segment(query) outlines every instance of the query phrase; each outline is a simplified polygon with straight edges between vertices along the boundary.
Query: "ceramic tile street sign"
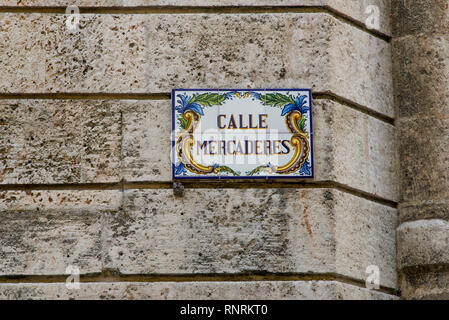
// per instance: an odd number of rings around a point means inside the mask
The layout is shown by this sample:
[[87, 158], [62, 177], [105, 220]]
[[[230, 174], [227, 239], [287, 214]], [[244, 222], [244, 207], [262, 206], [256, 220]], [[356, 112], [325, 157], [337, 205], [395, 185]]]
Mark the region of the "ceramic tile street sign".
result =
[[312, 107], [312, 98], [310, 89], [224, 90], [195, 90], [177, 89], [172, 91], [172, 166], [174, 179], [207, 179], [313, 178]]

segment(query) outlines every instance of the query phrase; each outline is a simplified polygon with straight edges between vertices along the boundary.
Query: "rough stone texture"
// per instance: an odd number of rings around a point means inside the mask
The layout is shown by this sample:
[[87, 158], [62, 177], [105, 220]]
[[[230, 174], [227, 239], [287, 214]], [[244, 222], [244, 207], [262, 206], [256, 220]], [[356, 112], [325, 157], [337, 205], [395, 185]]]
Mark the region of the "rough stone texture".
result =
[[391, 200], [398, 200], [396, 159], [395, 148], [395, 130], [393, 126], [335, 102], [323, 100], [314, 100], [313, 120], [314, 136], [314, 151], [316, 171], [316, 179], [323, 181], [330, 180]]
[[122, 178], [127, 181], [172, 181], [171, 138], [172, 120], [171, 101], [162, 101], [130, 101], [122, 104], [123, 120], [122, 163], [123, 167], [122, 172]]
[[186, 189], [184, 198], [174, 197], [172, 190], [125, 190], [123, 211], [116, 215], [109, 215], [109, 229], [104, 237], [107, 241], [106, 267], [127, 274], [241, 273], [249, 272], [298, 273], [304, 272], [325, 273], [330, 272], [364, 280], [367, 265], [378, 265], [381, 270], [381, 284], [392, 288], [396, 286], [395, 239], [396, 213], [393, 209], [331, 189]]
[[121, 119], [119, 110], [116, 103], [100, 101], [32, 100], [1, 100], [0, 105], [0, 184], [78, 183], [99, 182], [118, 182], [120, 171], [120, 150], [121, 142], [120, 123]]
[[118, 211], [121, 200], [121, 192], [103, 190], [96, 191], [0, 191], [0, 275], [60, 275], [65, 273], [67, 266], [72, 265], [79, 267], [81, 274], [102, 272], [102, 230], [106, 221], [105, 215]]
[[435, 270], [427, 273], [407, 274], [401, 276], [401, 286], [402, 296], [407, 299], [434, 300], [449, 300], [449, 272], [442, 272]]
[[423, 35], [414, 37], [410, 36], [393, 40], [393, 53], [396, 59], [394, 59], [395, 91], [396, 103], [398, 107], [398, 117], [420, 116], [420, 118], [432, 115], [446, 115], [449, 111], [449, 87], [448, 83], [449, 65], [449, 35]]
[[[337, 272], [350, 277], [365, 280], [367, 276], [366, 269], [369, 265], [374, 265], [379, 267], [380, 271], [380, 284], [392, 288], [396, 288], [397, 281], [396, 266], [396, 247], [395, 228], [397, 224], [396, 210], [391, 208], [352, 196], [334, 191], [335, 197], [335, 203], [333, 208], [335, 228], [335, 240], [336, 245], [335, 258], [335, 267]], [[311, 208], [310, 214], [320, 213]], [[332, 224], [332, 220], [327, 222]]]
[[93, 15], [83, 16], [80, 22], [80, 32], [72, 31], [67, 28], [64, 15], [46, 14], [10, 14], [2, 13], [0, 23], [0, 67], [3, 71], [3, 76], [0, 81], [0, 91], [5, 92], [29, 92], [33, 93], [44, 92], [144, 92], [148, 80], [145, 74], [146, 64], [148, 56], [145, 46], [145, 30], [144, 26], [145, 16], [137, 15]]
[[432, 219], [434, 220], [420, 220], [401, 224], [398, 230], [398, 267], [401, 268], [419, 266], [423, 265], [426, 266], [430, 265], [449, 264], [449, 222], [442, 220]]
[[[379, 9], [379, 28], [374, 28], [387, 34], [390, 34], [390, 0], [360, 0], [356, 1], [352, 0], [100, 0], [79, 0], [70, 2], [71, 5], [75, 5], [89, 7], [106, 7], [110, 6], [114, 7], [151, 6], [166, 6], [191, 7], [195, 6], [206, 7], [214, 7], [231, 6], [235, 7], [242, 6], [327, 6], [348, 16], [365, 24], [370, 12], [366, 10], [369, 5], [376, 5]], [[68, 5], [66, 0], [5, 0], [0, 0], [0, 5], [7, 6], [66, 6]]]
[[[417, 1], [399, 0], [393, 2], [393, 17], [394, 35], [392, 55], [395, 62], [393, 69], [395, 88], [395, 102], [397, 107], [398, 145], [400, 164], [400, 176], [401, 188], [400, 221], [404, 223], [398, 229], [398, 263], [400, 267], [401, 289], [405, 298], [447, 298], [449, 290], [447, 275], [449, 244], [447, 220], [449, 216], [448, 196], [449, 178], [449, 118], [447, 114], [449, 110], [449, 88], [448, 83], [449, 61], [449, 39], [448, 35], [449, 5], [448, 0], [429, 0]], [[414, 221], [414, 219], [434, 219]]]
[[403, 201], [400, 212], [401, 222], [416, 219], [441, 218], [445, 219], [449, 218], [449, 206], [447, 202], [449, 195], [449, 156], [447, 152], [449, 148], [449, 119], [447, 115], [449, 111], [449, 88], [448, 84], [449, 64], [449, 36], [440, 35], [409, 36], [394, 40], [393, 53], [396, 58], [394, 64], [395, 84], [395, 93], [399, 118], [397, 122], [400, 159], [400, 180], [402, 187], [402, 195]]
[[401, 170], [402, 196], [405, 203], [410, 201], [415, 203], [419, 201], [437, 201], [443, 204], [449, 197], [449, 155], [447, 151], [449, 148], [449, 116], [442, 114], [431, 117], [418, 117], [399, 119], [398, 128], [401, 139], [399, 143], [399, 149], [401, 156]]
[[324, 13], [280, 14], [187, 14], [115, 15], [107, 14], [82, 16], [79, 33], [70, 31], [66, 28], [64, 15], [44, 14], [2, 14], [0, 25], [0, 68], [5, 72], [0, 81], [0, 90], [6, 92], [72, 92], [149, 93], [168, 92], [175, 87], [259, 87], [263, 88], [290, 87], [310, 87], [314, 91], [331, 92], [389, 116], [394, 117], [393, 106], [390, 44], [380, 39]]
[[[313, 110], [316, 181], [334, 181], [392, 200], [398, 200], [396, 169], [394, 127], [360, 112], [334, 102], [325, 100], [315, 100]], [[123, 179], [130, 181], [171, 181], [171, 146], [170, 142], [171, 122], [171, 105], [169, 101], [152, 101], [150, 102], [129, 102], [129, 106], [123, 112]]]
[[409, 202], [399, 205], [399, 222], [401, 223], [409, 221], [424, 219], [449, 219], [449, 202], [446, 200], [437, 201], [429, 200], [430, 201], [425, 201]]
[[[149, 86], [150, 91], [166, 91], [174, 87], [196, 88], [205, 86], [226, 88], [241, 87], [310, 87], [314, 91], [329, 91], [393, 117], [392, 103], [390, 45], [386, 42], [341, 22], [326, 14], [276, 14], [246, 15], [188, 15], [184, 16], [158, 15], [147, 22], [148, 33], [149, 59], [154, 67], [148, 69], [148, 77], [155, 80]], [[241, 34], [248, 35], [243, 37], [235, 36]], [[184, 40], [187, 34], [190, 41]]]
[[174, 197], [172, 190], [126, 190], [123, 207], [121, 211], [121, 193], [117, 191], [7, 191], [0, 193], [0, 215], [1, 275], [41, 275], [64, 274], [66, 267], [71, 264], [79, 267], [82, 274], [100, 272], [106, 268], [115, 269], [124, 274], [232, 273], [259, 272], [332, 272], [364, 280], [367, 265], [375, 264], [381, 268], [381, 284], [393, 288], [396, 284], [394, 253], [395, 249], [394, 231], [396, 223], [396, 210], [330, 189], [226, 190], [188, 189], [184, 198]]
[[422, 0], [418, 1], [414, 0], [392, 0], [392, 25], [394, 36], [398, 37], [411, 34], [426, 33], [430, 34], [437, 33], [443, 33], [448, 34], [449, 26], [449, 4], [448, 0]]
[[79, 290], [67, 290], [64, 283], [22, 284], [0, 284], [0, 300], [9, 299], [77, 299], [97, 300], [104, 299], [124, 299], [137, 300], [142, 299], [175, 300], [270, 300], [280, 299], [289, 300], [342, 300], [365, 300], [369, 299], [384, 300], [390, 300], [397, 299], [397, 297], [380, 292], [334, 281], [265, 281], [261, 282], [250, 281], [246, 282], [160, 282], [144, 283], [119, 282], [113, 283], [81, 283]]

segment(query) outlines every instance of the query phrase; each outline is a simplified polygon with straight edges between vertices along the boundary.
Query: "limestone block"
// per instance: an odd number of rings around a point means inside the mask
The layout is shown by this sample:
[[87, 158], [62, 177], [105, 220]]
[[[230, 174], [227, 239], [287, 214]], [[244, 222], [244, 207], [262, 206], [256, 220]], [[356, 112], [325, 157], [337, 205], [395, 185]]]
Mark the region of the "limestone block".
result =
[[260, 272], [277, 273], [337, 273], [354, 278], [365, 279], [368, 265], [378, 265], [381, 271], [381, 284], [390, 287], [396, 286], [395, 241], [396, 211], [387, 207], [331, 189], [187, 189], [183, 198], [175, 197], [172, 190], [148, 190], [125, 190], [123, 211], [115, 215], [109, 215], [108, 229], [105, 235], [105, 267], [126, 274], [182, 274], [223, 273], [236, 274]]
[[402, 275], [401, 280], [401, 288], [402, 296], [408, 299], [431, 300], [449, 300], [449, 272], [434, 270], [432, 272], [424, 273], [418, 273]]
[[127, 181], [172, 181], [171, 139], [172, 121], [171, 102], [167, 100], [160, 100], [158, 101], [122, 101], [123, 127], [122, 133], [123, 137], [122, 144], [122, 178]]
[[122, 282], [100, 283], [80, 283], [80, 290], [68, 290], [63, 283], [42, 283], [0, 284], [0, 300], [9, 299], [74, 299], [97, 300], [140, 300], [144, 299], [159, 300], [275, 300], [333, 300], [337, 299], [366, 300], [391, 300], [397, 297], [388, 294], [334, 281], [246, 281], [244, 282]]
[[[177, 0], [85, 0], [71, 1], [72, 5], [87, 7], [122, 7], [145, 6], [153, 7], [151, 6], [186, 7], [237, 7], [245, 6], [249, 7], [270, 6], [270, 7], [297, 6], [307, 7], [314, 6], [328, 7], [361, 23], [365, 24], [370, 15], [374, 13], [368, 6], [374, 4], [377, 8], [375, 13], [378, 14], [379, 26], [368, 25], [367, 27], [389, 34], [390, 32], [390, 0], [361, 0], [357, 1], [351, 0]], [[67, 1], [63, 0], [51, 0], [47, 1], [41, 0], [24, 0], [20, 1], [14, 0], [0, 0], [0, 5], [5, 6], [67, 6]]]
[[69, 265], [78, 267], [81, 274], [102, 272], [102, 232], [106, 215], [117, 211], [121, 201], [121, 194], [117, 191], [60, 191], [0, 191], [0, 275], [63, 275]]
[[449, 264], [449, 222], [442, 220], [433, 219], [429, 220], [420, 220], [401, 224], [398, 230], [398, 260], [399, 268], [445, 264]]
[[75, 100], [0, 100], [0, 184], [77, 183], [118, 182], [120, 171], [120, 150], [121, 140], [120, 125], [121, 120], [119, 110], [114, 102]]
[[347, 186], [367, 192], [377, 196], [396, 201], [399, 197], [397, 187], [397, 177], [395, 147], [395, 130], [393, 126], [335, 102], [324, 100], [315, 100], [313, 113], [315, 148], [316, 179], [324, 181], [335, 181]]
[[449, 34], [444, 35], [430, 35], [410, 36], [393, 40], [393, 46], [394, 66], [393, 70], [395, 77], [395, 94], [398, 107], [398, 115], [401, 117], [410, 117], [414, 116], [425, 117], [431, 115], [446, 115], [449, 111], [449, 88], [448, 84], [449, 64]]
[[5, 71], [0, 81], [0, 90], [4, 92], [29, 93], [65, 92], [78, 93], [152, 93], [169, 92], [174, 88], [247, 88], [289, 88], [307, 87], [315, 91], [332, 93], [391, 117], [394, 117], [391, 72], [391, 49], [389, 43], [325, 13], [214, 14], [128, 14], [124, 15], [102, 14], [89, 14], [82, 17], [79, 31], [71, 31], [65, 25], [65, 15], [4, 13], [0, 22], [0, 68]]
[[423, 117], [417, 116], [399, 120], [398, 125], [400, 140], [399, 146], [401, 169], [402, 196], [405, 203], [409, 202], [416, 203], [420, 201], [427, 201], [445, 202], [449, 197], [449, 155], [447, 151], [449, 148], [449, 117], [443, 114], [439, 114], [431, 117]]
[[0, 28], [0, 67], [3, 71], [3, 76], [0, 81], [0, 92], [34, 93], [57, 92], [88, 93], [105, 92], [144, 92], [148, 78], [145, 73], [148, 55], [145, 43], [145, 20], [150, 18], [140, 15], [84, 15], [80, 20], [79, 31], [70, 30], [66, 24], [67, 15], [61, 14], [33, 14], [1, 13]]
[[422, 33], [432, 34], [435, 33], [441, 33], [448, 34], [449, 26], [449, 9], [447, 0], [422, 0], [418, 1], [414, 0], [394, 0], [391, 5], [392, 7], [392, 25], [394, 36], [398, 37], [406, 35]]
[[386, 42], [348, 25], [326, 14], [318, 14], [204, 15], [157, 15], [147, 22], [148, 34], [149, 59], [153, 67], [148, 70], [148, 77], [154, 81], [149, 84], [150, 91], [167, 91], [175, 87], [188, 88], [216, 87], [221, 88], [276, 88], [303, 87], [310, 88], [314, 91], [328, 91], [389, 116], [393, 116], [390, 45]]
[[409, 202], [399, 205], [399, 223], [410, 221], [423, 219], [449, 219], [449, 203], [447, 200], [443, 200], [437, 201], [430, 200], [424, 201]]

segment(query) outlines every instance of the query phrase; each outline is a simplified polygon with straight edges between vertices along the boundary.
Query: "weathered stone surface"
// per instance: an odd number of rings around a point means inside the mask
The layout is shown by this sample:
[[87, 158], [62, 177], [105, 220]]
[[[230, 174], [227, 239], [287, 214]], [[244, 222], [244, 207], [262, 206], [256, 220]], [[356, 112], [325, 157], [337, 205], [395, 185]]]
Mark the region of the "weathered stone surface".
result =
[[160, 101], [134, 101], [122, 102], [123, 125], [122, 156], [122, 179], [129, 181], [172, 181], [171, 139], [172, 117], [171, 108], [171, 102], [162, 100]]
[[449, 88], [448, 84], [449, 64], [449, 35], [423, 35], [419, 36], [410, 36], [393, 40], [393, 44], [394, 66], [393, 70], [395, 77], [395, 94], [399, 117], [419, 116], [424, 117], [434, 114], [447, 114], [449, 111]]
[[418, 116], [401, 119], [398, 122], [398, 127], [400, 139], [399, 152], [400, 152], [402, 195], [405, 203], [410, 202], [416, 203], [419, 201], [446, 201], [449, 197], [449, 155], [447, 151], [449, 148], [449, 117], [445, 114], [438, 114], [431, 117], [422, 117]]
[[427, 0], [419, 1], [399, 0], [393, 2], [393, 17], [394, 35], [399, 37], [393, 40], [393, 72], [395, 80], [395, 97], [399, 118], [397, 122], [398, 131], [402, 201], [399, 208], [401, 225], [398, 229], [398, 264], [402, 271], [400, 284], [403, 295], [406, 299], [447, 298], [449, 290], [446, 271], [449, 259], [449, 226], [447, 220], [449, 216], [449, 207], [447, 201], [449, 197], [449, 118], [447, 114], [449, 110], [449, 88], [448, 83], [449, 61], [449, 14], [449, 2], [445, 0]]
[[[389, 44], [360, 30], [343, 23], [328, 15], [319, 14], [201, 15], [176, 16], [170, 15], [158, 15], [148, 21], [147, 25], [148, 31], [149, 60], [153, 67], [148, 69], [148, 77], [153, 80], [149, 85], [150, 91], [167, 91], [174, 87], [192, 88], [205, 86], [226, 88], [241, 87], [311, 87], [313, 91], [329, 91], [390, 116], [393, 116], [391, 88], [391, 65]], [[190, 41], [184, 41], [187, 34]], [[236, 35], [246, 34], [243, 38]]]
[[[340, 200], [338, 192], [334, 192], [335, 196], [334, 212], [336, 253], [335, 251], [335, 264], [336, 272], [355, 278], [365, 280], [368, 275], [365, 270], [369, 266], [378, 266], [380, 271], [380, 284], [392, 288], [396, 288], [397, 279], [396, 266], [396, 241], [395, 228], [397, 224], [396, 210], [391, 208], [352, 196], [345, 194], [341, 194]], [[309, 214], [315, 215], [317, 211], [312, 208]]]
[[139, 15], [86, 15], [80, 20], [79, 31], [71, 31], [66, 27], [66, 15], [48, 14], [6, 14], [2, 13], [0, 23], [0, 67], [3, 71], [3, 76], [0, 80], [0, 91], [5, 92], [75, 92], [144, 92], [147, 82], [145, 72], [148, 55], [146, 51], [144, 21], [150, 18]]
[[[335, 181], [385, 198], [394, 200], [398, 199], [396, 170], [395, 165], [395, 150], [394, 127], [367, 115], [332, 101], [322, 100], [315, 100], [313, 110], [316, 181]], [[150, 102], [129, 102], [129, 107], [124, 107], [123, 116], [123, 178], [129, 181], [171, 181], [171, 145], [170, 141], [171, 123], [171, 106], [169, 101], [152, 101]]]
[[[328, 7], [363, 23], [365, 23], [371, 12], [368, 8], [369, 4], [377, 6], [379, 14], [379, 26], [367, 26], [388, 34], [390, 33], [390, 0], [360, 0], [356, 1], [352, 0], [100, 0], [80, 0], [78, 1], [73, 1], [72, 5], [88, 7], [110, 7], [156, 6], [201, 7], [227, 7], [250, 6], [322, 6]], [[7, 6], [68, 6], [67, 1], [63, 0], [50, 0], [46, 1], [42, 0], [0, 0], [0, 5]]]
[[120, 148], [121, 144], [120, 121], [120, 113], [116, 103], [103, 101], [61, 100], [1, 100], [0, 105], [0, 184], [74, 183], [101, 182], [118, 182], [120, 171]]
[[448, 34], [449, 26], [449, 8], [447, 0], [422, 0], [418, 1], [414, 0], [394, 0], [392, 3], [392, 25], [394, 36], [399, 37], [399, 36], [422, 33], [426, 33], [430, 34], [437, 33], [443, 33]]
[[[401, 178], [404, 202], [400, 205], [400, 220], [409, 222], [403, 223], [398, 230], [398, 263], [400, 268], [404, 268], [401, 283], [401, 289], [405, 298], [414, 299], [424, 299], [447, 298], [449, 294], [447, 267], [449, 259], [449, 242], [448, 229], [449, 207], [447, 201], [449, 194], [449, 159], [448, 152], [449, 120], [448, 114], [449, 98], [448, 74], [449, 44], [449, 3], [445, 0], [427, 0], [423, 1], [394, 1], [394, 32], [399, 38], [394, 40], [393, 47], [396, 101], [400, 118], [398, 123], [400, 144], [399, 149], [401, 162]], [[410, 222], [415, 219], [432, 219]]]
[[[377, 30], [386, 34], [391, 34], [390, 16], [391, 12], [391, 0], [360, 0], [356, 1], [350, 0], [328, 0], [326, 4], [332, 8], [352, 18], [361, 22], [369, 29]], [[378, 26], [370, 23], [374, 21], [378, 22]], [[373, 17], [377, 20], [368, 20]], [[308, 0], [315, 2], [318, 0]], [[299, 0], [300, 2], [304, 1]]]
[[437, 201], [429, 200], [427, 201], [408, 202], [399, 205], [399, 223], [416, 220], [436, 219], [449, 220], [449, 202], [446, 200]]
[[398, 260], [399, 268], [445, 264], [449, 264], [449, 222], [442, 220], [432, 219], [434, 220], [420, 220], [401, 224], [397, 231], [398, 237]]
[[378, 265], [381, 270], [381, 284], [390, 287], [396, 287], [395, 238], [396, 213], [393, 209], [331, 189], [186, 189], [184, 198], [174, 197], [172, 190], [125, 190], [123, 212], [109, 216], [108, 231], [104, 237], [107, 241], [106, 267], [127, 274], [243, 273], [250, 272], [294, 273], [307, 272], [321, 273], [334, 272], [351, 277], [364, 279], [367, 265]]
[[408, 299], [433, 300], [449, 300], [449, 272], [440, 272], [434, 270], [434, 271], [427, 273], [409, 274], [401, 276], [401, 286], [402, 296]]
[[313, 114], [314, 137], [315, 141], [314, 148], [316, 175], [316, 179], [323, 181], [330, 180], [391, 200], [398, 200], [396, 160], [395, 147], [395, 127], [360, 112], [331, 101], [321, 100], [315, 100]]
[[390, 46], [387, 42], [324, 13], [258, 14], [206, 14], [94, 15], [86, 15], [81, 19], [79, 32], [68, 31], [64, 15], [44, 14], [15, 14], [2, 14], [0, 25], [0, 68], [5, 71], [0, 81], [0, 90], [6, 92], [83, 92], [132, 93], [168, 92], [175, 87], [216, 87], [220, 88], [239, 87], [310, 87], [315, 91], [330, 92], [392, 117], [393, 111]]
[[424, 219], [438, 219], [449, 220], [449, 202], [446, 200], [436, 201], [428, 200], [430, 201], [425, 201], [409, 202], [399, 205], [399, 223], [416, 220]]
[[102, 251], [101, 234], [105, 219], [104, 215], [118, 211], [121, 200], [121, 192], [103, 190], [99, 191], [0, 191], [0, 275], [41, 275], [64, 274], [69, 265], [78, 266], [81, 274], [101, 272], [102, 268]]
[[149, 282], [138, 283], [134, 282], [90, 283], [80, 283], [80, 290], [68, 290], [63, 283], [0, 284], [0, 300], [9, 299], [80, 299], [95, 300], [106, 299], [110, 300], [117, 299], [130, 299], [134, 300], [145, 299], [168, 300], [211, 300], [215, 299], [226, 300], [274, 300], [278, 299], [291, 300], [302, 300], [306, 299], [323, 300], [349, 299], [360, 300], [366, 300], [370, 299], [383, 300], [397, 299], [396, 297], [388, 294], [334, 281], [249, 281], [247, 282]]

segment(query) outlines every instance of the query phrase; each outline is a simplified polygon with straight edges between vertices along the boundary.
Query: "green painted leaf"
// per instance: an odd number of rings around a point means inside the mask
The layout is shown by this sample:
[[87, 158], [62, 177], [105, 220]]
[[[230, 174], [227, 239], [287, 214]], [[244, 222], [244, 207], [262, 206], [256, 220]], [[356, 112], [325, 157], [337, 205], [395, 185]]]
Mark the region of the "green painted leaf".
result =
[[217, 168], [218, 172], [226, 172], [230, 173], [234, 176], [239, 176], [239, 173], [236, 172], [229, 167], [225, 166], [221, 166]]
[[265, 165], [266, 166], [261, 166], [257, 167], [248, 173], [247, 174], [248, 176], [252, 176], [256, 174], [265, 169], [269, 168], [269, 167]]
[[187, 129], [188, 124], [188, 120], [184, 119], [181, 115], [178, 119], [178, 120], [180, 123], [181, 128], [185, 130], [186, 129]]
[[278, 93], [269, 93], [271, 94], [261, 95], [260, 94], [260, 98], [264, 106], [265, 105], [277, 107], [282, 107], [286, 105], [291, 103], [295, 103], [295, 101], [292, 96], [284, 94]]
[[303, 132], [307, 131], [306, 130], [306, 117], [301, 117], [301, 118], [297, 120], [297, 124], [299, 129]]
[[205, 93], [203, 94], [193, 95], [193, 97], [189, 100], [189, 104], [193, 103], [197, 103], [204, 107], [210, 107], [216, 105], [221, 105], [225, 99], [226, 98], [226, 94], [211, 93]]

